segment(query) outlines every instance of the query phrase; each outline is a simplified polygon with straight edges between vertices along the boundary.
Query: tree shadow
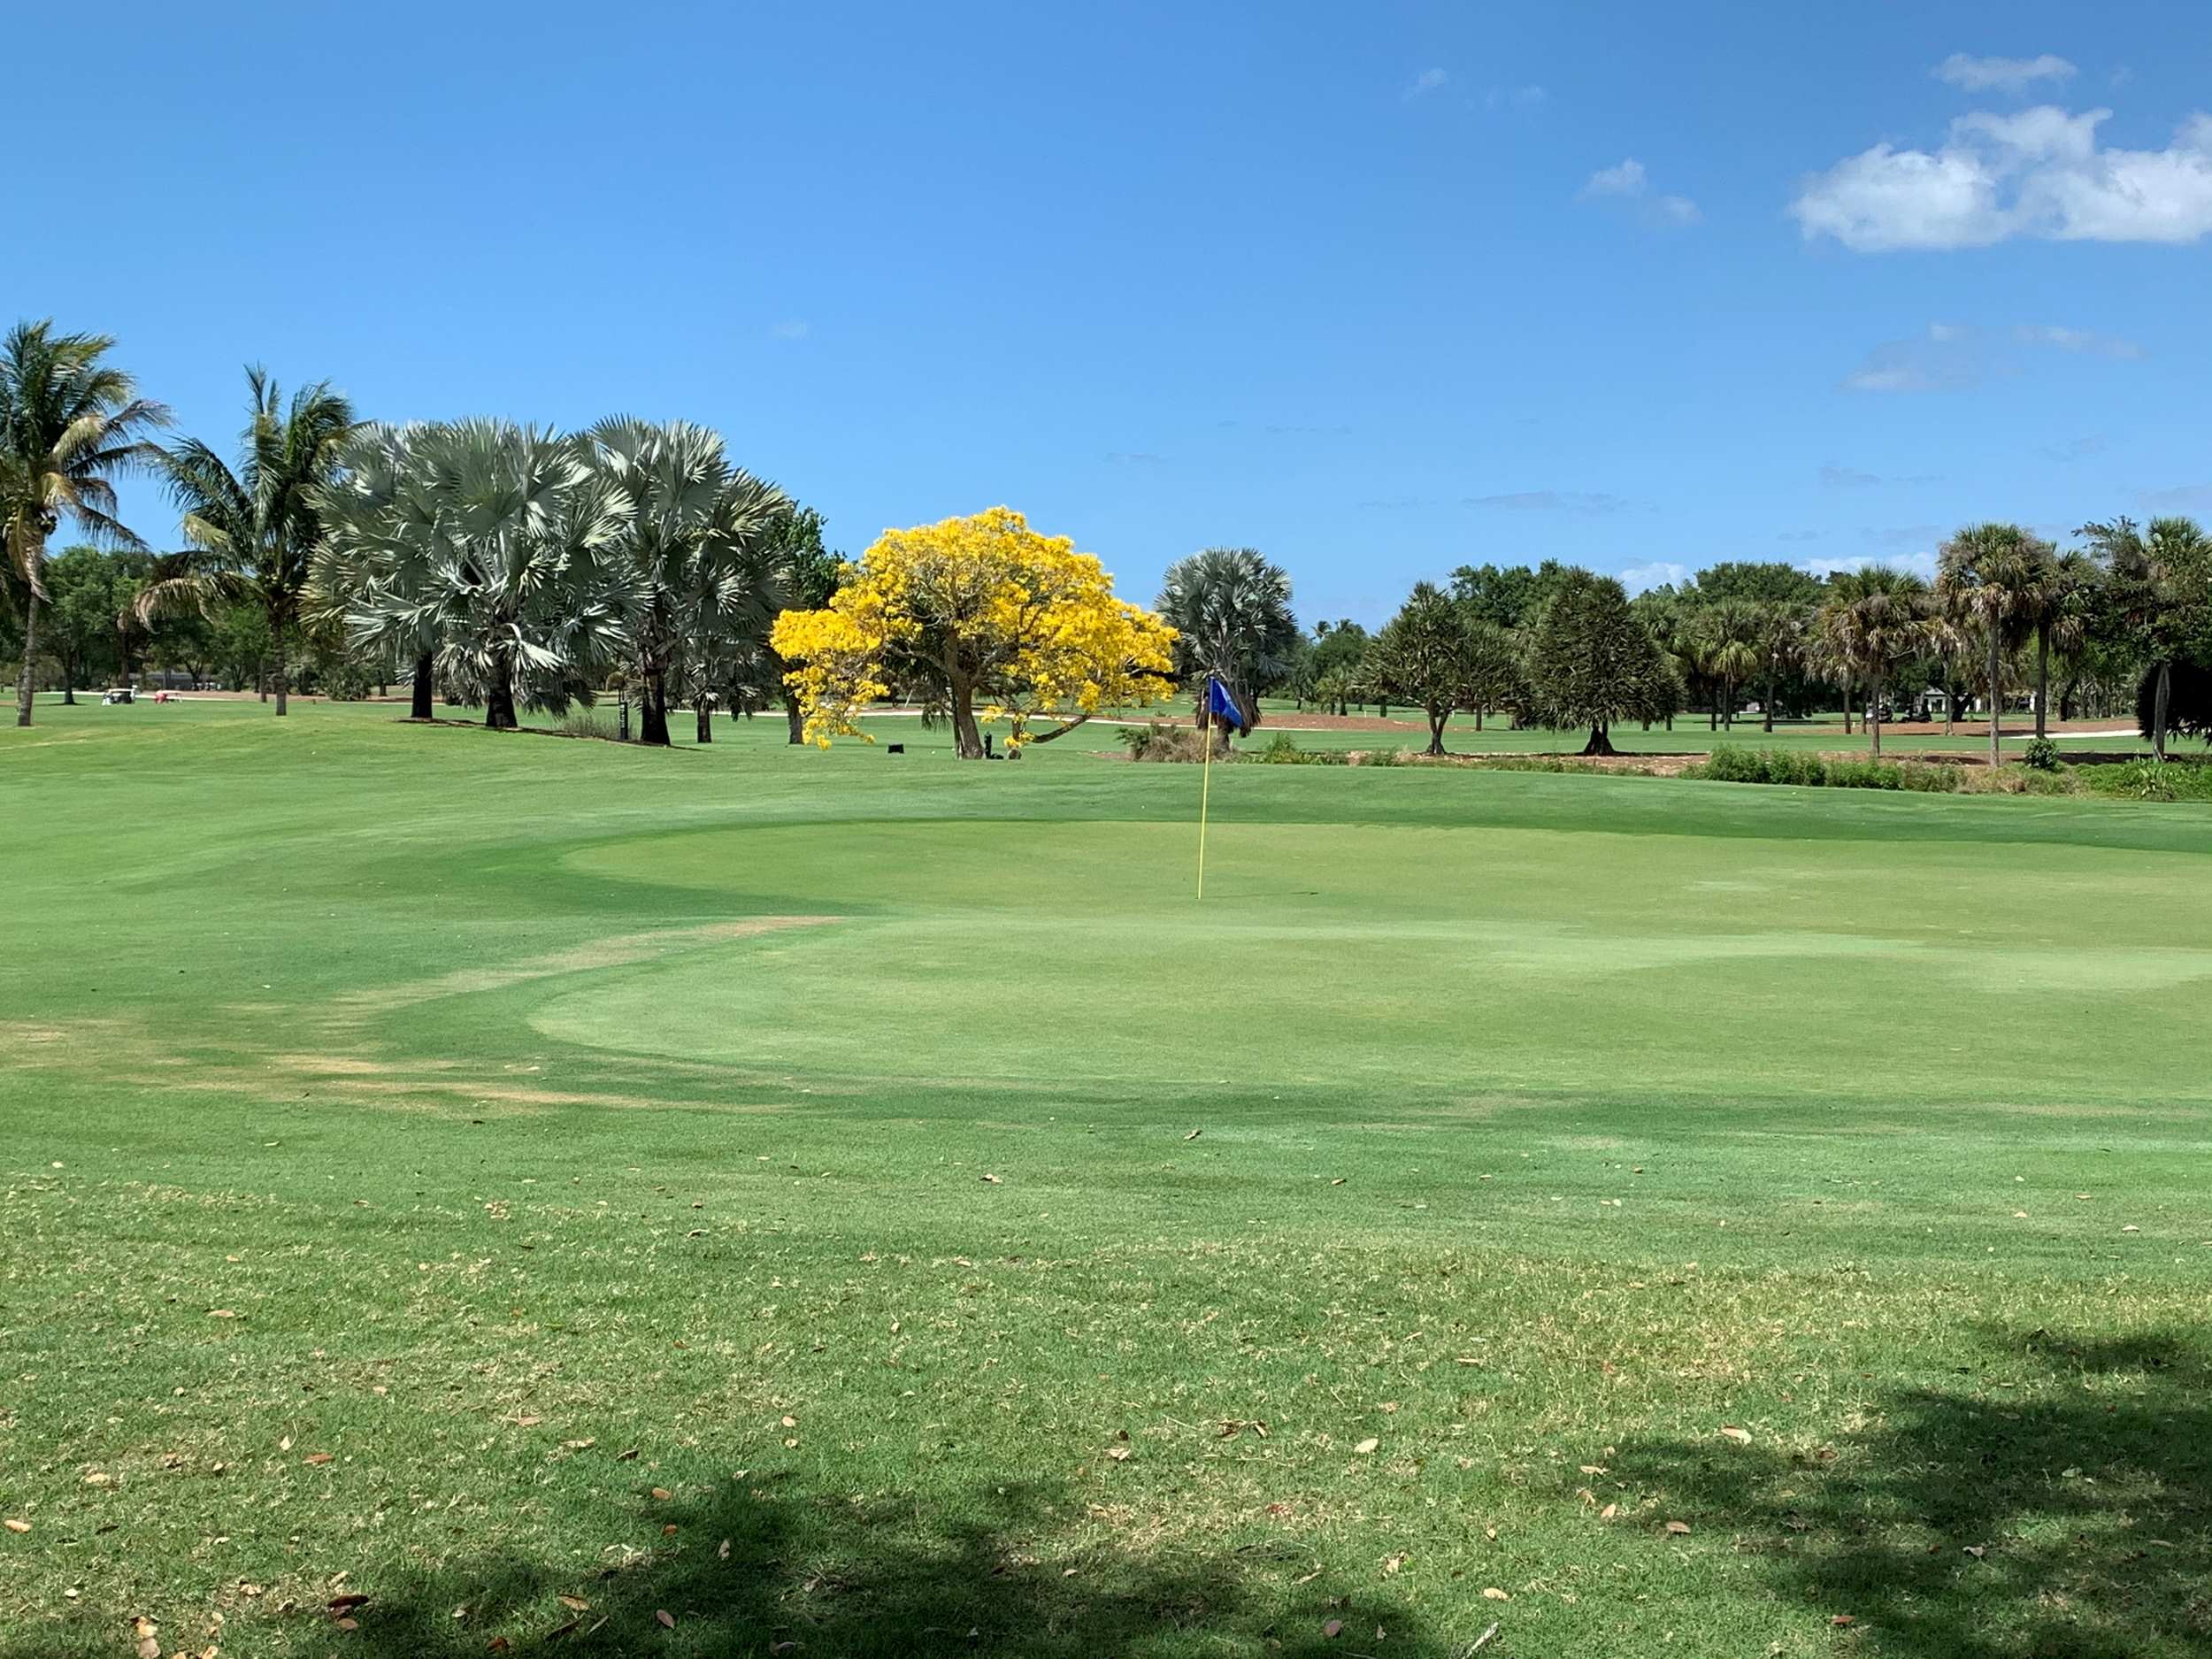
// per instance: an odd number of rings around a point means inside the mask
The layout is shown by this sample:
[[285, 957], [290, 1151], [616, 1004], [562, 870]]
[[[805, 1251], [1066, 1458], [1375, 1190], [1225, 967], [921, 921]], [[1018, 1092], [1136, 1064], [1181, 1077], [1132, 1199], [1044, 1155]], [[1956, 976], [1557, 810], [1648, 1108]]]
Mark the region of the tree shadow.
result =
[[[1314, 1656], [1374, 1647], [1349, 1638], [1386, 1628], [1391, 1655], [1438, 1653], [1407, 1609], [1368, 1590], [1332, 1600], [1322, 1581], [1298, 1585], [1313, 1563], [1308, 1552], [1272, 1540], [1210, 1555], [1184, 1547], [1122, 1550], [1076, 1544], [1064, 1535], [1085, 1516], [1081, 1502], [1039, 1482], [973, 1488], [948, 1500], [805, 1493], [777, 1483], [724, 1484], [710, 1495], [653, 1502], [641, 1481], [635, 1503], [618, 1504], [610, 1527], [635, 1537], [642, 1522], [654, 1547], [557, 1563], [499, 1553], [363, 1583], [345, 1648], [371, 1659], [535, 1653], [766, 1655], [800, 1659], [849, 1655], [1194, 1655], [1253, 1652]], [[321, 1608], [297, 1616], [328, 1619]]]
[[1862, 1651], [1938, 1659], [2117, 1659], [2212, 1655], [2212, 1371], [2205, 1336], [2162, 1333], [2112, 1339], [2074, 1339], [2042, 1331], [1980, 1333], [1985, 1365], [1965, 1368], [1958, 1388], [1919, 1388], [1893, 1394], [1864, 1429], [1828, 1446], [1786, 1453], [1717, 1440], [1622, 1446], [1615, 1469], [1663, 1497], [1668, 1515], [1734, 1541], [1783, 1596], [1856, 1638]]

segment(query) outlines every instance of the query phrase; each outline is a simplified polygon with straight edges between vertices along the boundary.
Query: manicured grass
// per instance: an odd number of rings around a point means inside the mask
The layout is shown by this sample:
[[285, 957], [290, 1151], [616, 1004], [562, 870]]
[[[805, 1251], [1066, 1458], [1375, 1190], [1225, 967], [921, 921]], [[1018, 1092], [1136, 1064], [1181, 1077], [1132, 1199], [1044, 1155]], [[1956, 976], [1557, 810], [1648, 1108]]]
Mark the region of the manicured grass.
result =
[[1206, 903], [1191, 902], [1194, 771], [1105, 762], [1087, 733], [1008, 765], [956, 765], [940, 732], [901, 731], [910, 752], [788, 750], [770, 718], [672, 753], [397, 723], [388, 708], [52, 708], [0, 743], [12, 856], [0, 992], [0, 1655], [127, 1654], [134, 1615], [156, 1620], [163, 1648], [286, 1655], [663, 1654], [1460, 1655], [1496, 1621], [1486, 1655], [2200, 1655], [2212, 1652], [2212, 1096], [2194, 1039], [2212, 964], [2212, 818], [2200, 806], [1877, 794], [1449, 770], [1240, 767], [1216, 773]]

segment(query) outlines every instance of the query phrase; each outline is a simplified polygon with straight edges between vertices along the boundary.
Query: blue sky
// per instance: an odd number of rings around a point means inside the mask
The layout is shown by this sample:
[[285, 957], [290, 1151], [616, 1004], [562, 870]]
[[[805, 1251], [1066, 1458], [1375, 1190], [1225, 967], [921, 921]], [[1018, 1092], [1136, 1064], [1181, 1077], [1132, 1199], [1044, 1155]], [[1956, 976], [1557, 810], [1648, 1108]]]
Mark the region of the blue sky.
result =
[[[1646, 582], [1723, 558], [1923, 561], [1950, 526], [2005, 516], [2057, 533], [2093, 515], [2212, 510], [2204, 365], [2212, 360], [2212, 13], [2169, 2], [1850, 6], [1384, 4], [572, 5], [140, 5], [105, 9], [97, 41], [22, 41], [26, 63], [88, 70], [13, 77], [11, 127], [56, 135], [54, 164], [18, 169], [0, 251], [0, 309], [119, 334], [121, 359], [199, 435], [235, 430], [248, 360], [290, 381], [329, 376], [377, 419], [493, 413], [573, 426], [615, 411], [716, 425], [738, 460], [826, 511], [833, 542], [856, 552], [880, 529], [1008, 503], [1103, 557], [1128, 595], [1148, 602], [1164, 564], [1205, 544], [1256, 545], [1292, 571], [1302, 616], [1382, 619], [1412, 581], [1465, 562], [1569, 559]], [[174, 516], [142, 486], [129, 497], [142, 531], [166, 542]]]

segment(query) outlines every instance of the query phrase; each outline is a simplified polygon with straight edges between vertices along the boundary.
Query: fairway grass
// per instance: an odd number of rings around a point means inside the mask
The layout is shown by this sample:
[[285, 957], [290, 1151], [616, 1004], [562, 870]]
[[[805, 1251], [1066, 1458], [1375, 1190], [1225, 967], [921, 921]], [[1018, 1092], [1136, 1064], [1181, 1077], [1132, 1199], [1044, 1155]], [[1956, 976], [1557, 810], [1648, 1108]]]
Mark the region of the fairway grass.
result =
[[1194, 772], [1102, 760], [1080, 734], [1011, 765], [959, 765], [918, 729], [908, 752], [789, 750], [765, 719], [670, 753], [396, 722], [381, 708], [51, 709], [0, 741], [12, 858], [0, 977], [0, 1656], [127, 1655], [142, 1616], [165, 1653], [338, 1654], [1417, 1655], [2212, 1655], [2212, 1098], [2196, 1034], [2212, 975], [2212, 817], [2198, 806], [1917, 795], [1456, 770], [1241, 767], [1216, 776], [1205, 905], [1191, 902]]

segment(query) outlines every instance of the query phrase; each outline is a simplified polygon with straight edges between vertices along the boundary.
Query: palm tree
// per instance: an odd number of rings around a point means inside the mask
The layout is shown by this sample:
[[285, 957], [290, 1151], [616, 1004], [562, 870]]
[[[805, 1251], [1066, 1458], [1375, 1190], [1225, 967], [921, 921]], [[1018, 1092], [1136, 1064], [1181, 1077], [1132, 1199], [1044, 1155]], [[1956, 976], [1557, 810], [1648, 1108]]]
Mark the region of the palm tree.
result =
[[1715, 683], [1712, 726], [1717, 726], [1723, 718], [1732, 731], [1738, 686], [1761, 666], [1758, 612], [1747, 601], [1726, 598], [1705, 606], [1694, 613], [1690, 623], [1693, 658], [1700, 671]]
[[287, 637], [299, 621], [322, 526], [317, 504], [337, 472], [342, 450], [356, 425], [352, 406], [325, 380], [303, 388], [287, 403], [264, 368], [247, 368], [250, 412], [235, 472], [206, 443], [191, 439], [162, 452], [159, 466], [183, 515], [181, 530], [188, 547], [166, 559], [136, 602], [142, 619], [180, 610], [208, 614], [218, 603], [249, 603], [265, 615], [273, 644], [275, 714], [284, 716], [288, 708]]
[[1806, 606], [1795, 601], [1776, 600], [1760, 603], [1757, 608], [1757, 648], [1765, 676], [1763, 730], [1772, 733], [1775, 706], [1781, 676], [1805, 658], [1809, 618]]
[[2005, 648], [2024, 637], [2039, 604], [2038, 596], [2052, 563], [2052, 549], [2016, 525], [1989, 522], [1961, 528], [1939, 551], [1937, 591], [1946, 610], [1971, 626], [1985, 643], [1989, 704], [1989, 764], [1994, 769], [2001, 762], [2002, 662]]
[[[641, 705], [641, 741], [668, 745], [668, 680], [680, 671], [686, 651], [713, 657], [763, 641], [783, 600], [775, 535], [779, 522], [795, 505], [781, 490], [727, 462], [718, 434], [681, 421], [660, 426], [628, 417], [601, 421], [586, 434], [593, 459], [619, 503], [619, 521], [611, 551], [620, 566], [627, 632]], [[702, 710], [702, 739], [710, 730]], [[703, 670], [704, 680], [712, 681], [718, 670]]]
[[119, 473], [152, 465], [158, 451], [143, 435], [169, 421], [165, 407], [137, 396], [133, 378], [104, 360], [115, 343], [111, 336], [80, 334], [56, 334], [50, 320], [18, 323], [0, 344], [0, 571], [12, 572], [26, 593], [23, 657], [18, 687], [18, 726], [32, 725], [36, 626], [47, 542], [65, 517], [93, 543], [141, 549], [143, 541], [119, 520], [112, 480]]
[[[311, 621], [335, 621], [350, 628], [349, 618], [379, 603], [389, 608], [393, 602], [423, 595], [433, 583], [436, 557], [443, 544], [435, 520], [440, 507], [426, 456], [434, 429], [418, 423], [401, 426], [369, 423], [357, 427], [342, 451], [335, 476], [315, 494], [324, 534], [311, 562], [307, 611]], [[435, 607], [416, 610], [417, 632], [411, 639], [380, 627], [377, 645], [411, 664], [411, 719], [432, 719], [437, 645]]]
[[1251, 723], [1258, 724], [1257, 692], [1280, 680], [1289, 668], [1301, 640], [1291, 606], [1291, 582], [1285, 570], [1252, 549], [1210, 548], [1173, 563], [1165, 572], [1155, 608], [1178, 631], [1173, 650], [1178, 676], [1199, 691], [1201, 728], [1208, 725], [1203, 693], [1204, 676], [1218, 677]]
[[435, 641], [434, 664], [421, 680], [442, 679], [484, 703], [487, 727], [514, 728], [518, 705], [559, 711], [578, 697], [588, 701], [598, 677], [626, 647], [624, 585], [616, 545], [627, 504], [581, 441], [505, 422], [479, 419], [411, 429], [409, 465], [380, 522], [365, 508], [347, 507], [333, 524], [341, 557], [368, 548], [344, 613], [353, 643], [419, 651], [421, 641]]
[[1851, 572], [1837, 572], [1832, 579], [1830, 597], [1819, 618], [1821, 638], [1831, 660], [1845, 672], [1847, 691], [1852, 679], [1863, 679], [1869, 688], [1868, 731], [1872, 755], [1881, 754], [1880, 710], [1885, 680], [1891, 666], [1924, 648], [1929, 633], [1925, 613], [1928, 588], [1918, 577], [1894, 568], [1878, 565]]
[[2124, 515], [2108, 522], [2091, 522], [2079, 531], [2107, 565], [2114, 607], [2150, 658], [2156, 676], [2152, 736], [2154, 755], [2165, 759], [2172, 666], [2190, 636], [2203, 630], [2207, 579], [2212, 576], [2212, 539], [2192, 519], [2179, 516], [2156, 518], [2143, 528]]
[[2054, 651], [2065, 657], [2078, 652], [2087, 635], [2089, 605], [2098, 585], [2099, 572], [2094, 562], [2078, 550], [2070, 550], [2050, 561], [2032, 593], [2029, 620], [2035, 629], [2037, 645], [2035, 733], [2039, 739], [2047, 736], [2051, 658]]

